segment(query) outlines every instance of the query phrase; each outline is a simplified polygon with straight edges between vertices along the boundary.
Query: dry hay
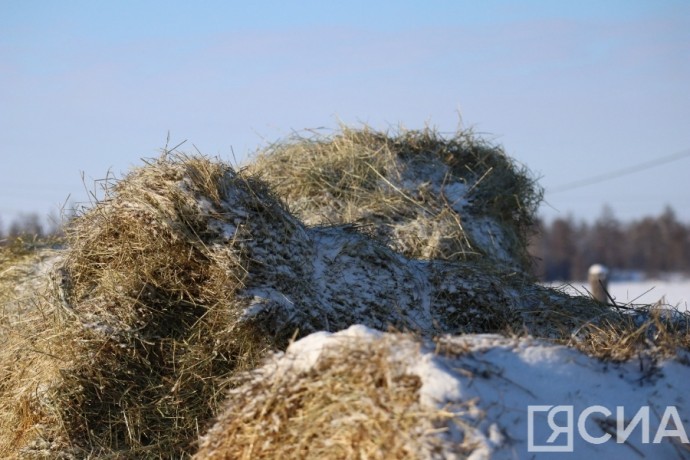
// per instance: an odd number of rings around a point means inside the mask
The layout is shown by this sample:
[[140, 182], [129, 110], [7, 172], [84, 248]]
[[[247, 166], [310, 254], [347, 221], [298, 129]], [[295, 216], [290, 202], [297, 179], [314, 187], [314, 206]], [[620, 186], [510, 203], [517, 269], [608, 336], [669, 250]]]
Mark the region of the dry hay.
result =
[[[31, 443], [40, 444], [41, 440], [38, 434], [43, 424], [59, 426], [60, 420], [48, 401], [50, 386], [60, 377], [60, 368], [63, 363], [62, 345], [65, 331], [58, 319], [54, 317], [54, 310], [51, 305], [52, 289], [49, 274], [54, 263], [60, 259], [55, 242], [16, 241], [11, 244], [0, 248], [0, 341], [4, 344], [0, 348], [0, 458], [14, 458], [20, 456], [19, 449]], [[59, 452], [46, 450], [46, 458], [60, 458]], [[66, 453], [69, 449], [62, 444], [61, 450]]]
[[501, 147], [490, 143], [467, 131], [458, 132], [448, 139], [429, 129], [388, 134], [365, 127], [359, 130], [344, 127], [331, 137], [298, 138], [274, 144], [260, 153], [250, 168], [261, 176], [305, 223], [312, 225], [354, 223], [369, 227], [371, 233], [383, 239], [393, 248], [411, 258], [438, 259], [460, 261], [487, 258], [527, 271], [532, 262], [527, 252], [527, 242], [542, 192], [527, 170], [505, 155]]
[[[216, 424], [203, 438], [196, 459], [249, 459], [272, 458], [299, 459], [369, 459], [426, 458], [434, 451], [450, 450], [437, 435], [447, 415], [444, 411], [421, 405], [419, 394], [422, 379], [409, 370], [412, 359], [419, 356], [419, 344], [407, 337], [387, 334], [378, 340], [358, 336], [354, 328], [329, 341], [313, 357], [288, 349], [286, 354], [275, 355], [254, 372], [243, 375], [243, 384], [230, 391], [226, 407]], [[301, 342], [321, 340], [320, 334], [314, 334]]]
[[[248, 199], [254, 207], [257, 226], [263, 203], [255, 197], [249, 181], [237, 180], [234, 172], [223, 164], [192, 158], [173, 160], [163, 159], [135, 171], [111, 190], [112, 194], [74, 222], [67, 235], [70, 247], [63, 266], [57, 270], [61, 280], [60, 295], [53, 299], [56, 315], [68, 328], [67, 336], [60, 339], [69, 345], [62, 355], [68, 361], [50, 390], [51, 398], [46, 402], [59, 416], [60, 424], [44, 424], [38, 437], [56, 442], [65, 441], [86, 455], [101, 456], [116, 455], [130, 458], [179, 456], [188, 450], [223, 397], [226, 377], [236, 370], [253, 366], [253, 359], [274, 341], [264, 334], [255, 333], [250, 323], [234, 329], [241, 309], [233, 307], [237, 290], [241, 287], [246, 271], [239, 246], [225, 244], [227, 238], [243, 239], [242, 232], [228, 236], [208, 228], [228, 187], [235, 187], [233, 199]], [[44, 456], [45, 445], [35, 442], [23, 447], [23, 456]], [[226, 219], [236, 219], [238, 215], [226, 215]]]
[[308, 227], [291, 214], [262, 181], [210, 158], [166, 154], [131, 173], [108, 190], [104, 199], [75, 220], [67, 232], [68, 247], [52, 274], [53, 286], [37, 292], [25, 321], [11, 329], [9, 344], [0, 354], [0, 365], [5, 372], [0, 389], [0, 409], [6, 422], [21, 428], [20, 435], [0, 436], [0, 453], [28, 458], [87, 457], [109, 458], [178, 457], [194, 453], [196, 438], [206, 432], [237, 372], [253, 368], [267, 350], [284, 349], [291, 338], [319, 331], [338, 331], [357, 323], [384, 330], [392, 328], [431, 337], [442, 333], [489, 332], [525, 332], [558, 340], [568, 339], [582, 325], [617, 321], [618, 313], [583, 297], [576, 298], [533, 284], [528, 276], [491, 260], [412, 260], [369, 237], [355, 226]]
[[673, 357], [683, 350], [690, 350], [690, 312], [678, 311], [667, 305], [645, 305], [596, 322], [588, 322], [571, 334], [570, 340], [562, 341], [589, 355], [602, 359], [620, 362], [636, 359], [645, 356], [657, 360]]

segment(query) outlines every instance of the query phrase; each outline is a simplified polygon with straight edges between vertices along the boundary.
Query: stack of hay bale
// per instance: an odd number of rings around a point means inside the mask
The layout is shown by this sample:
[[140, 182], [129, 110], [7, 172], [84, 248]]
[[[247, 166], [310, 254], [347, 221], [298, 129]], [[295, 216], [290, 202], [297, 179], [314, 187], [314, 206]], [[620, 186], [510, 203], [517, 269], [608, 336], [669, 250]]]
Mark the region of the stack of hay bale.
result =
[[[592, 320], [620, 321], [607, 306], [538, 286], [528, 273], [527, 235], [540, 194], [533, 181], [498, 149], [463, 134], [447, 140], [428, 130], [391, 136], [367, 130], [345, 130], [332, 138], [300, 141], [270, 147], [248, 169], [237, 171], [219, 160], [167, 152], [121, 179], [102, 201], [76, 219], [67, 232], [67, 247], [54, 266], [59, 282], [35, 294], [31, 311], [7, 327], [8, 344], [0, 354], [5, 377], [0, 384], [0, 417], [7, 422], [0, 435], [0, 453], [4, 456], [47, 457], [177, 457], [195, 453], [197, 438], [209, 429], [240, 372], [254, 369], [271, 351], [284, 350], [291, 340], [317, 331], [339, 331], [357, 323], [380, 330], [406, 331], [422, 337], [479, 332], [523, 333], [568, 340]], [[401, 382], [413, 392], [401, 399], [414, 398], [415, 382]]]

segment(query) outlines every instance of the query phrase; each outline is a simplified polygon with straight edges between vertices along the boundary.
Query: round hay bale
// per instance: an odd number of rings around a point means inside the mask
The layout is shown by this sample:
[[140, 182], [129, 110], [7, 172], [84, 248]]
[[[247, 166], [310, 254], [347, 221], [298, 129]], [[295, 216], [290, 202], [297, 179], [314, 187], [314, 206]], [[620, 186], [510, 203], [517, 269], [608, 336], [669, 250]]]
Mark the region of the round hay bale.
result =
[[430, 129], [392, 134], [378, 132], [366, 127], [360, 130], [344, 127], [331, 137], [298, 138], [272, 145], [258, 154], [250, 169], [261, 176], [286, 202], [292, 211], [309, 225], [329, 225], [351, 223], [369, 227], [371, 233], [381, 238], [396, 250], [411, 258], [438, 259], [457, 261], [476, 260], [486, 257], [528, 272], [532, 262], [526, 246], [543, 192], [526, 169], [507, 156], [501, 148], [477, 137], [471, 131], [459, 132], [447, 139]]

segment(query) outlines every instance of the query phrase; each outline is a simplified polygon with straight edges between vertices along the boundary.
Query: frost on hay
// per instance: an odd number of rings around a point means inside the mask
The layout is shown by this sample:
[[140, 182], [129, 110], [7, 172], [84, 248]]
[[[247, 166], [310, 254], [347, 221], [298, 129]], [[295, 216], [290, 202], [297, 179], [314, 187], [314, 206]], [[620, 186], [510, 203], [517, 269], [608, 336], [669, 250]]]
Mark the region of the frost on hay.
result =
[[14, 328], [15, 338], [0, 356], [3, 368], [10, 369], [7, 380], [0, 382], [0, 410], [15, 415], [23, 436], [0, 438], [0, 452], [28, 457], [67, 456], [177, 457], [194, 451], [194, 440], [207, 429], [237, 371], [253, 368], [268, 349], [285, 349], [291, 337], [322, 331], [338, 331], [357, 323], [383, 330], [391, 328], [430, 337], [443, 333], [526, 331], [535, 335], [562, 339], [593, 318], [607, 317], [609, 309], [585, 298], [575, 298], [531, 283], [527, 276], [490, 260], [412, 260], [358, 230], [354, 225], [308, 227], [290, 213], [264, 182], [210, 158], [166, 154], [129, 174], [116, 184], [102, 201], [76, 219], [67, 233], [68, 248], [53, 274], [56, 282], [42, 297], [30, 320]]
[[527, 170], [505, 155], [502, 149], [477, 137], [471, 131], [459, 132], [447, 139], [432, 130], [406, 131], [391, 135], [366, 128], [358, 130], [345, 128], [331, 137], [298, 138], [285, 143], [277, 143], [260, 153], [251, 168], [267, 181], [305, 223], [312, 225], [352, 223], [369, 227], [370, 232], [384, 240], [393, 248], [411, 258], [438, 259], [459, 261], [489, 258], [528, 272], [531, 263], [526, 244], [543, 193]]

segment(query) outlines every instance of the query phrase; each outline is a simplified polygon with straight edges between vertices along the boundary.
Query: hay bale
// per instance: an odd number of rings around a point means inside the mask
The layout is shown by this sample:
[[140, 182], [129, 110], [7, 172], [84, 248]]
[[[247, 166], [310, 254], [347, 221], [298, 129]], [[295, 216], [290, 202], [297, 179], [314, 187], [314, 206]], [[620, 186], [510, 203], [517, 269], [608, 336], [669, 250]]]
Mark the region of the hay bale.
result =
[[[239, 245], [225, 245], [227, 238], [243, 239], [240, 231], [229, 235], [227, 226], [208, 228], [221, 223], [210, 215], [217, 211], [226, 187], [233, 187], [232, 199], [251, 201], [254, 220], [280, 218], [267, 209], [265, 215], [256, 209], [262, 207], [260, 184], [252, 188], [249, 180], [239, 179], [229, 167], [205, 159], [163, 158], [137, 170], [115, 186], [107, 198], [76, 220], [68, 231], [69, 248], [60, 267], [54, 269], [59, 288], [46, 293], [42, 307], [33, 309], [32, 319], [38, 325], [28, 330], [14, 329], [15, 342], [1, 358], [3, 367], [21, 363], [1, 392], [0, 399], [30, 426], [22, 439], [3, 440], [0, 451], [28, 457], [54, 456], [54, 452], [76, 452], [75, 456], [177, 457], [188, 450], [224, 395], [227, 376], [238, 369], [253, 366], [253, 359], [274, 343], [272, 338], [254, 331], [250, 322], [234, 328], [243, 307], [231, 308], [246, 271]], [[17, 393], [10, 384], [25, 380], [27, 354], [44, 360], [45, 375], [38, 375], [27, 388], [42, 388], [30, 400], [30, 412], [9, 402]], [[238, 219], [238, 215], [225, 215], [226, 220]]]
[[[0, 384], [0, 409], [24, 429], [20, 439], [0, 439], [0, 452], [27, 457], [179, 457], [195, 452], [195, 440], [209, 427], [237, 373], [252, 368], [268, 350], [284, 349], [292, 338], [319, 331], [338, 331], [357, 323], [382, 330], [391, 328], [430, 337], [445, 333], [526, 331], [538, 336], [562, 340], [586, 333], [589, 322], [618, 321], [618, 314], [584, 297], [577, 298], [533, 284], [530, 277], [493, 260], [412, 260], [369, 236], [354, 225], [308, 227], [289, 212], [268, 186], [247, 171], [236, 171], [226, 164], [203, 157], [167, 154], [136, 169], [116, 184], [103, 200], [75, 220], [67, 232], [68, 247], [53, 274], [53, 288], [41, 293], [26, 329], [13, 328], [13, 344], [0, 357], [0, 364], [10, 376]], [[33, 365], [38, 371], [26, 378]]]
[[[615, 427], [617, 405], [625, 408], [625, 426], [643, 404], [659, 414], [672, 405], [680, 415], [688, 412], [684, 383], [690, 376], [687, 357], [674, 360], [655, 361], [646, 356], [621, 364], [602, 362], [571, 349], [527, 338], [518, 339], [492, 335], [443, 336], [434, 343], [403, 334], [386, 334], [357, 326], [335, 334], [317, 333], [292, 344], [285, 353], [274, 354], [261, 368], [242, 376], [242, 384], [230, 391], [225, 409], [214, 427], [202, 438], [196, 459], [291, 459], [414, 458], [435, 459], [486, 458], [529, 458], [534, 455], [528, 450], [528, 405], [573, 404], [576, 414], [593, 405], [604, 405], [613, 412], [607, 420]], [[591, 444], [575, 436], [575, 451], [580, 456], [628, 458], [632, 447], [642, 458], [686, 458], [687, 451], [676, 436], [665, 437], [658, 442], [641, 444], [636, 434], [625, 443], [616, 443], [615, 438], [602, 445]], [[535, 443], [541, 445], [551, 432], [546, 428], [545, 412], [535, 417]], [[587, 432], [601, 434], [601, 420], [591, 416], [587, 422]], [[660, 424], [658, 416], [652, 416], [651, 433], [655, 433]]]
[[261, 368], [242, 376], [242, 384], [230, 391], [226, 407], [216, 424], [202, 439], [195, 459], [206, 460], [231, 458], [244, 459], [267, 458], [311, 459], [324, 458], [364, 458], [373, 459], [396, 458], [428, 458], [430, 452], [448, 450], [438, 435], [437, 428], [447, 418], [441, 409], [424, 406], [420, 401], [421, 378], [408, 370], [411, 359], [418, 356], [419, 344], [415, 339], [372, 331], [359, 325], [336, 334], [316, 333], [290, 346], [286, 353], [273, 356]]
[[370, 227], [371, 233], [383, 239], [394, 249], [411, 258], [438, 259], [457, 261], [478, 260], [487, 257], [527, 272], [532, 264], [526, 247], [542, 192], [527, 170], [505, 155], [501, 148], [477, 137], [470, 131], [459, 132], [447, 139], [430, 129], [389, 134], [367, 128], [356, 130], [344, 127], [332, 137], [297, 138], [286, 142], [273, 144], [259, 154], [250, 169], [260, 175], [286, 202], [292, 211], [309, 225], [327, 225], [353, 223]]

